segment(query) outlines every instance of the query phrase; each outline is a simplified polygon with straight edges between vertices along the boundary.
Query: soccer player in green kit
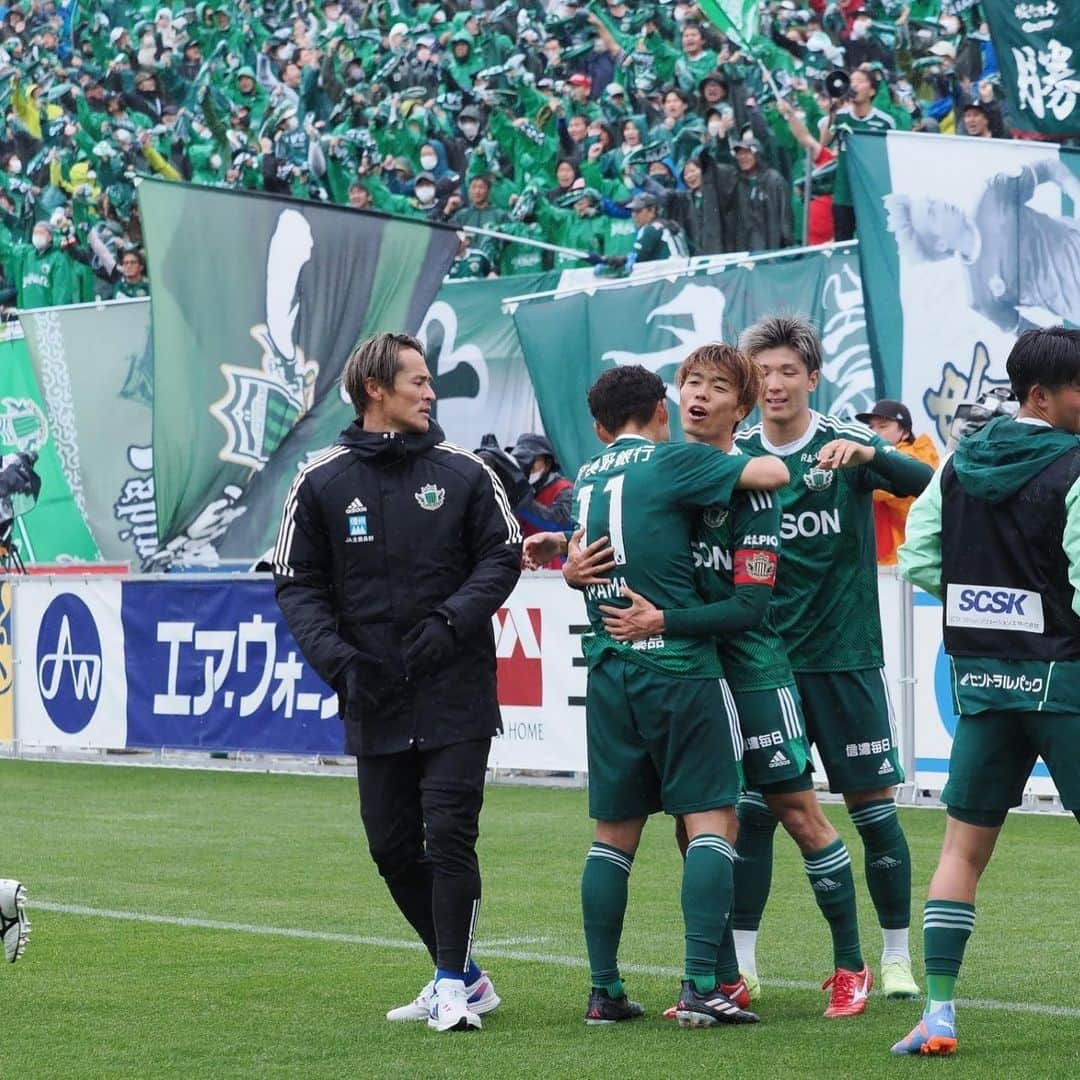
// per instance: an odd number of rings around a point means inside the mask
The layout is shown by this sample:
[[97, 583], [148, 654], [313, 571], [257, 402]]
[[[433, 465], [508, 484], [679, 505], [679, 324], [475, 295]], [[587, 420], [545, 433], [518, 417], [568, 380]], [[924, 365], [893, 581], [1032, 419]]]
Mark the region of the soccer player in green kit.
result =
[[[890, 704], [884, 678], [872, 504], [872, 492], [878, 487], [899, 495], [918, 495], [931, 480], [931, 468], [898, 452], [862, 425], [823, 415], [810, 408], [809, 397], [820, 379], [821, 347], [812, 325], [799, 317], [775, 316], [760, 321], [743, 332], [741, 347], [762, 371], [761, 423], [735, 436], [738, 449], [748, 455], [778, 455], [788, 466], [792, 479], [781, 492], [783, 558], [777, 578], [771, 610], [795, 674], [810, 739], [818, 747], [832, 791], [841, 793], [864, 845], [866, 878], [884, 938], [881, 966], [882, 989], [888, 997], [916, 997], [920, 992], [912, 977], [908, 942], [911, 899], [910, 853], [896, 813], [895, 786], [903, 780]], [[732, 917], [739, 964], [752, 986], [757, 982], [755, 947], [758, 927], [770, 887], [775, 817], [750, 794], [739, 802], [737, 903]], [[832, 1015], [861, 1012], [873, 982], [868, 966], [860, 972], [837, 971], [832, 980]]]
[[642, 1016], [643, 1008], [626, 997], [617, 957], [627, 899], [628, 878], [646, 819], [660, 809], [683, 818], [688, 841], [681, 888], [686, 940], [685, 974], [677, 1014], [681, 1027], [756, 1022], [716, 987], [717, 957], [731, 901], [741, 747], [726, 718], [716, 650], [711, 639], [662, 633], [634, 643], [617, 642], [605, 629], [601, 606], [620, 602], [623, 587], [650, 596], [665, 608], [686, 609], [702, 604], [695, 589], [690, 547], [694, 529], [703, 509], [728, 505], [736, 487], [775, 490], [787, 483], [787, 469], [773, 457], [747, 461], [699, 444], [671, 443], [664, 382], [640, 366], [624, 366], [603, 372], [589, 392], [589, 405], [603, 449], [580, 468], [575, 485], [576, 519], [585, 527], [583, 541], [608, 536], [615, 564], [610, 581], [584, 590], [591, 631], [582, 642], [589, 669], [586, 697], [590, 816], [596, 821], [595, 839], [586, 858], [581, 887], [584, 924], [593, 985], [585, 1017], [588, 1024], [609, 1024]]
[[[630, 608], [602, 607], [607, 631], [619, 641], [639, 641], [665, 632], [715, 638], [725, 676], [723, 684], [729, 714], [735, 714], [741, 731], [743, 771], [756, 801], [776, 814], [799, 847], [814, 895], [832, 933], [835, 969], [857, 973], [865, 967], [860, 948], [854, 881], [847, 847], [823, 815], [813, 788], [810, 748], [805, 732], [799, 695], [785, 650], [768, 614], [781, 546], [780, 502], [766, 493], [737, 491], [729, 508], [709, 508], [699, 520], [692, 549], [697, 590], [707, 604], [664, 611], [629, 589]], [[680, 422], [688, 439], [739, 456], [733, 445], [734, 430], [756, 405], [762, 380], [755, 364], [739, 351], [725, 344], [711, 344], [693, 351], [680, 367], [675, 380], [680, 392]], [[749, 989], [740, 973], [730, 930], [725, 932], [716, 972], [720, 989], [741, 1008], [750, 1007]], [[607, 551], [583, 562], [587, 575], [611, 566]], [[566, 577], [574, 583], [579, 555], [575, 546]]]

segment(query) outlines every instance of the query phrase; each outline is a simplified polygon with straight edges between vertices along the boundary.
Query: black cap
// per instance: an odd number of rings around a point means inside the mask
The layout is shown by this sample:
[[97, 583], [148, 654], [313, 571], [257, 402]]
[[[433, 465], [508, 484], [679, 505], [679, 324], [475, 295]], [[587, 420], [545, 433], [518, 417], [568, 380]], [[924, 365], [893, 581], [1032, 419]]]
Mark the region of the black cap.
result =
[[863, 423], [869, 423], [871, 418], [895, 421], [899, 423], [904, 430], [910, 433], [912, 429], [912, 420], [910, 412], [906, 405], [899, 401], [891, 399], [881, 399], [867, 412], [856, 414], [856, 419]]
[[627, 205], [628, 210], [634, 211], [652, 207], [657, 207], [658, 203], [656, 197], [650, 193], [646, 192], [642, 192], [634, 196]]

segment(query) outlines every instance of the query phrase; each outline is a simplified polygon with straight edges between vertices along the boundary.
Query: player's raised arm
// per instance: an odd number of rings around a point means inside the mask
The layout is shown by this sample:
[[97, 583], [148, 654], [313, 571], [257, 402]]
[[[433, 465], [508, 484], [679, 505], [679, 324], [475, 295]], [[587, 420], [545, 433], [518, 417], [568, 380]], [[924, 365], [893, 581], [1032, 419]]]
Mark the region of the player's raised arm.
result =
[[736, 488], [771, 491], [785, 487], [790, 482], [790, 475], [787, 467], [781, 459], [770, 455], [749, 458], [736, 483]]

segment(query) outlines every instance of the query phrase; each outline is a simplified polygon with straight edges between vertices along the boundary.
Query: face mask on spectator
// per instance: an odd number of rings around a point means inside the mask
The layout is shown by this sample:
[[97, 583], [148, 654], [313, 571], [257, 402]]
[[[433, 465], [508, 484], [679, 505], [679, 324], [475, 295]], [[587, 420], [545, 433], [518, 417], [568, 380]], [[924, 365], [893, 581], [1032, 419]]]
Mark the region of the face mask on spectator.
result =
[[436, 153], [420, 154], [420, 164], [424, 170], [430, 170], [435, 168], [439, 162]]
[[50, 246], [51, 240], [51, 235], [47, 232], [39, 230], [35, 230], [32, 235], [32, 243], [35, 249], [40, 253]]
[[21, 159], [16, 156], [10, 158], [8, 165], [8, 172], [17, 176], [22, 170], [22, 164]]
[[460, 125], [462, 133], [467, 139], [474, 139], [478, 133], [479, 127], [477, 123], [473, 121], [462, 121]]
[[723, 122], [718, 118], [709, 121], [708, 126], [708, 132], [710, 136], [717, 137], [723, 132]]
[[541, 465], [532, 469], [529, 475], [529, 483], [534, 484], [545, 475], [546, 470], [544, 466]]
[[435, 193], [434, 185], [426, 184], [417, 185], [415, 189], [416, 196], [419, 202], [426, 205], [434, 201]]

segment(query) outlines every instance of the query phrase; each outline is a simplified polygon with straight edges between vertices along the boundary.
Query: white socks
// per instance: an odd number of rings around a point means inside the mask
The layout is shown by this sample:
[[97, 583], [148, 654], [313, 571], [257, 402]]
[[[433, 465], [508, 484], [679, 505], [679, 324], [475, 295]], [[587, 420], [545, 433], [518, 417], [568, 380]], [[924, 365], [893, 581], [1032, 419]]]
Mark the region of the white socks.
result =
[[740, 972], [757, 977], [756, 958], [756, 943], [759, 931], [737, 930], [732, 931]]
[[883, 950], [881, 960], [882, 965], [891, 960], [898, 959], [910, 962], [909, 939], [909, 928], [893, 929], [883, 929]]

